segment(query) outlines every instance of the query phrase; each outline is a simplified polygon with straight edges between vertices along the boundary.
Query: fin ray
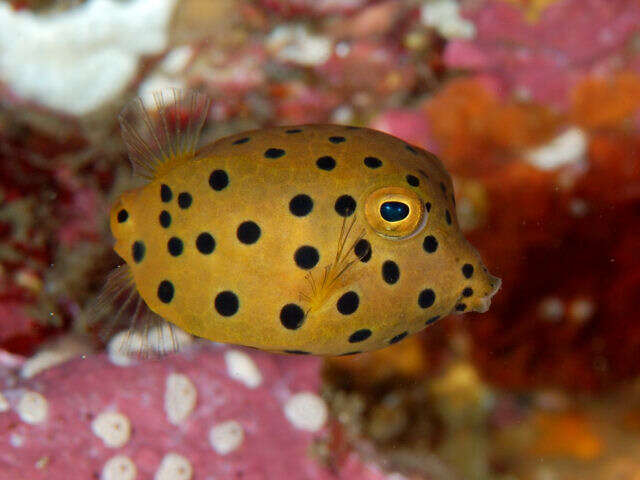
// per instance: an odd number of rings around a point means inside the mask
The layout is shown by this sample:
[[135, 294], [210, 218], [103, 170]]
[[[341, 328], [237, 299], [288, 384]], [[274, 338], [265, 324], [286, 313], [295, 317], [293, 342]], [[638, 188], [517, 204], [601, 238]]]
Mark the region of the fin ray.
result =
[[318, 309], [331, 295], [337, 285], [339, 280], [344, 278], [348, 271], [350, 271], [357, 261], [363, 258], [369, 253], [368, 249], [355, 259], [349, 260], [347, 256], [353, 251], [356, 244], [365, 237], [365, 231], [363, 228], [354, 240], [353, 240], [348, 248], [344, 248], [349, 238], [352, 234], [356, 221], [355, 213], [347, 226], [347, 218], [343, 217], [342, 224], [338, 240], [336, 254], [332, 262], [322, 268], [322, 276], [320, 282], [316, 282], [312, 271], [308, 272], [305, 278], [311, 291], [308, 295], [300, 291], [299, 298], [309, 303], [309, 307], [306, 312], [306, 314]]
[[124, 108], [119, 117], [122, 134], [135, 175], [150, 180], [179, 164], [194, 157], [202, 128], [206, 120], [210, 105], [210, 99], [203, 94], [193, 91], [183, 91], [176, 88], [153, 92], [150, 100], [139, 97], [133, 100]]
[[118, 267], [110, 273], [101, 292], [96, 299], [87, 306], [82, 315], [85, 324], [90, 331], [96, 332], [101, 341], [108, 344], [112, 338], [122, 334], [117, 346], [118, 352], [129, 356], [150, 357], [177, 352], [181, 346], [190, 336], [149, 309], [137, 291], [130, 268], [125, 264]]

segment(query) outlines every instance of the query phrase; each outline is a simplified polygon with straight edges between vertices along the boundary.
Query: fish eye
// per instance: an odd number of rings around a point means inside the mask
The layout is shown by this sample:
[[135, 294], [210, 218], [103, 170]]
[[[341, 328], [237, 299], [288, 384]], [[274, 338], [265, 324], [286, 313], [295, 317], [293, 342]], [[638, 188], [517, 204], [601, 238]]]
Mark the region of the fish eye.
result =
[[405, 218], [409, 215], [410, 210], [408, 205], [402, 202], [394, 201], [390, 201], [388, 202], [384, 202], [380, 207], [380, 213], [383, 218], [387, 221], [392, 222], [396, 222], [401, 220]]
[[372, 192], [368, 196], [365, 203], [365, 217], [370, 226], [380, 235], [392, 239], [400, 239], [412, 236], [423, 227], [426, 221], [426, 213], [423, 200], [413, 191], [402, 187], [383, 187]]

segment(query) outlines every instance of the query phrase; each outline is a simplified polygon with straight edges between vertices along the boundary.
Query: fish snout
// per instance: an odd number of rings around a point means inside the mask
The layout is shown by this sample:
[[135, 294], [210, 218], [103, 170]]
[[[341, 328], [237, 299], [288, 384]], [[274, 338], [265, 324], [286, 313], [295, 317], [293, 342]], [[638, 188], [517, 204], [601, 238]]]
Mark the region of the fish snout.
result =
[[483, 288], [479, 289], [479, 294], [475, 299], [470, 302], [470, 310], [477, 312], [484, 313], [488, 311], [490, 307], [492, 297], [497, 293], [501, 286], [503, 280], [488, 273], [486, 275], [486, 279], [483, 279]]

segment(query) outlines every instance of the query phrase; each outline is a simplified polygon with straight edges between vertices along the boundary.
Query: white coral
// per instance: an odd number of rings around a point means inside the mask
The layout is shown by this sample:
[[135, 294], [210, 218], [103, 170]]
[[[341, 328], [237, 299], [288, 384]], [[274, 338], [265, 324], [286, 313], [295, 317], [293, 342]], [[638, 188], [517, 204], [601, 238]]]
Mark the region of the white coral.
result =
[[458, 3], [454, 0], [433, 0], [423, 5], [421, 9], [421, 19], [423, 24], [435, 28], [444, 38], [461, 38], [466, 39], [473, 38], [476, 32], [475, 25], [469, 21], [460, 16], [460, 8]]
[[28, 10], [15, 10], [5, 2], [0, 3], [0, 79], [6, 83], [20, 96], [37, 101], [51, 108], [73, 114], [83, 114], [94, 110], [123, 91], [136, 74], [140, 56], [159, 53], [166, 48], [168, 40], [168, 26], [176, 0], [133, 0], [126, 2], [111, 0], [91, 0], [70, 10], [50, 15], [36, 14]]

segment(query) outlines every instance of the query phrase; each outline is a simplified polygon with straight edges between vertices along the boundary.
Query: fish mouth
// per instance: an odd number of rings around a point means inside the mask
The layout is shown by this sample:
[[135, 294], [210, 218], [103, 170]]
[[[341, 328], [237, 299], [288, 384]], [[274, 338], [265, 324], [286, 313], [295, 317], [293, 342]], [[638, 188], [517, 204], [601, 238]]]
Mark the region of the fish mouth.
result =
[[491, 285], [491, 289], [489, 293], [485, 296], [480, 298], [474, 306], [474, 311], [481, 313], [484, 313], [488, 311], [490, 307], [492, 298], [500, 289], [502, 284], [502, 280], [489, 274], [489, 284]]

